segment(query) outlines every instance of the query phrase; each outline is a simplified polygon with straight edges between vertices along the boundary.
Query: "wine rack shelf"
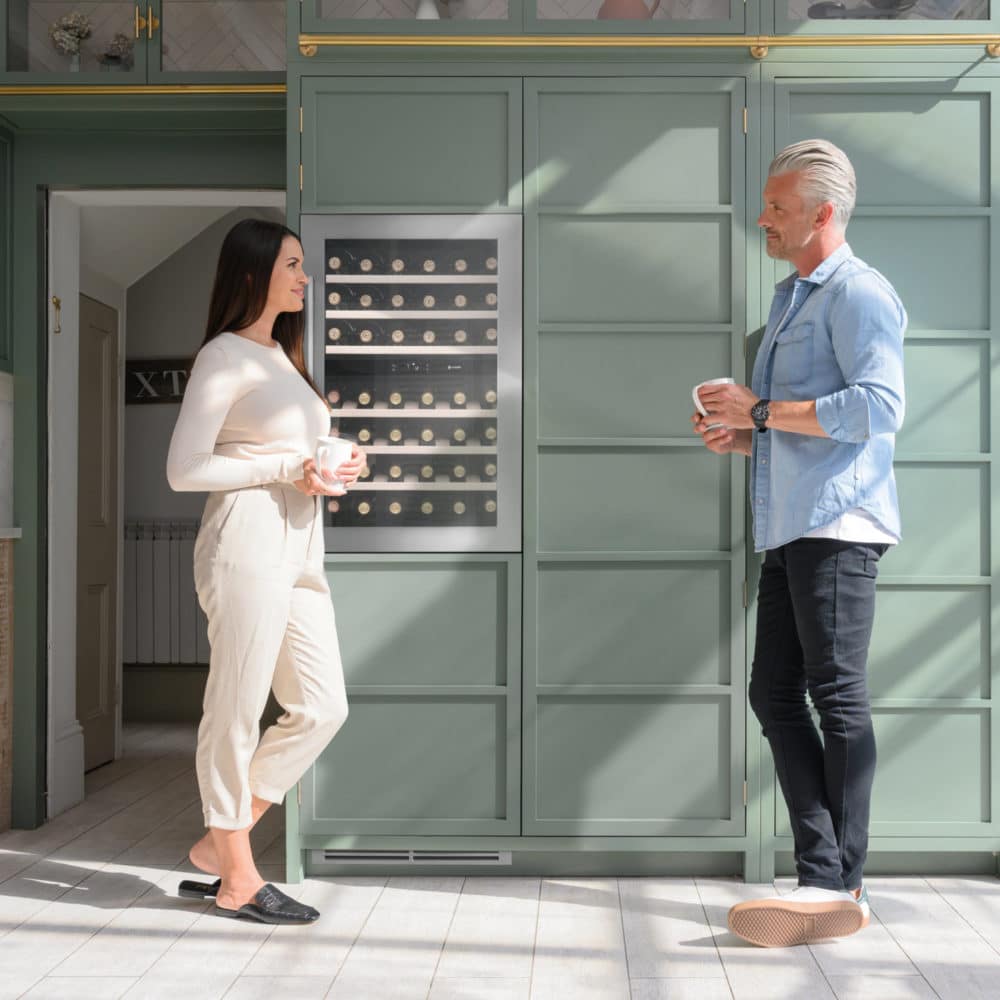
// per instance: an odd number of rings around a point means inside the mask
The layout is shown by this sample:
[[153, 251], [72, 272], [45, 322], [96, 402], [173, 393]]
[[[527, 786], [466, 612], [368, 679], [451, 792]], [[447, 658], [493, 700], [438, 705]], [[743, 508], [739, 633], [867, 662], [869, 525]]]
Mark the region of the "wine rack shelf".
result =
[[311, 335], [317, 380], [330, 403], [335, 433], [356, 440], [368, 454], [368, 469], [345, 497], [328, 499], [324, 516], [330, 548], [378, 551], [490, 549], [515, 551], [520, 548], [520, 371], [521, 367], [520, 220], [514, 217], [414, 216], [313, 216], [302, 220], [308, 258], [322, 262], [324, 280], [314, 282], [311, 300]]

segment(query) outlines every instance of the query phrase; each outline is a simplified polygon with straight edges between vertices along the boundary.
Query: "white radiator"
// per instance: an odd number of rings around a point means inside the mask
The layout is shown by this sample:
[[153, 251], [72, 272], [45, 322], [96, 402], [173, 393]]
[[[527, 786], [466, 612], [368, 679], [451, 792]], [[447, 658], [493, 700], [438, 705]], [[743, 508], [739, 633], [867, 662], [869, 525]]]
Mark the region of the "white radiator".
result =
[[193, 550], [198, 527], [198, 521], [179, 522], [127, 522], [125, 530], [124, 559], [124, 582], [123, 663], [128, 664], [208, 664], [209, 656], [206, 619], [198, 603], [193, 580]]

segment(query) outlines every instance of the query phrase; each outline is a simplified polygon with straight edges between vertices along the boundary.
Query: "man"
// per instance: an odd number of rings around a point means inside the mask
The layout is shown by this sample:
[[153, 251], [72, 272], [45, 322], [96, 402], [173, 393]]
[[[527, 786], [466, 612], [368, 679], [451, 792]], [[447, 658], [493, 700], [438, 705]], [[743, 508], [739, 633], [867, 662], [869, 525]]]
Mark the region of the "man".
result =
[[[868, 923], [869, 910], [861, 875], [867, 851], [870, 802], [876, 755], [866, 677], [879, 557], [901, 537], [893, 464], [894, 441], [904, 413], [902, 346], [907, 314], [886, 278], [853, 255], [844, 233], [855, 203], [856, 175], [845, 153], [827, 141], [807, 140], [785, 148], [771, 164], [758, 223], [765, 232], [768, 255], [791, 263], [797, 272], [778, 284], [749, 388], [734, 384], [703, 386], [698, 396], [709, 415], [691, 417], [707, 448], [719, 454], [741, 453], [751, 457], [750, 489], [756, 550], [765, 553], [759, 589], [756, 644], [750, 684], [750, 703], [771, 746], [777, 775], [791, 818], [799, 887], [788, 895], [741, 903], [729, 911], [730, 930], [757, 945], [780, 946], [851, 934]], [[807, 691], [820, 719], [821, 739], [806, 702]]]

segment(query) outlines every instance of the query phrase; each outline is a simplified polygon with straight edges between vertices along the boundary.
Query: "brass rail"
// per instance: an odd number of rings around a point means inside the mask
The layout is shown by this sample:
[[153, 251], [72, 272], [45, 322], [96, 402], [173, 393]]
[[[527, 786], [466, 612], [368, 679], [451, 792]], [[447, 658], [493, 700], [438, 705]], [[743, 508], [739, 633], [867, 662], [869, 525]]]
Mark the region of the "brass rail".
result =
[[521, 48], [589, 48], [593, 49], [622, 48], [681, 48], [685, 49], [746, 48], [754, 59], [764, 59], [772, 48], [791, 48], [981, 46], [989, 58], [1000, 58], [1000, 36], [983, 34], [861, 35], [585, 35], [461, 35], [299, 34], [299, 52], [306, 57], [315, 56], [321, 47]]

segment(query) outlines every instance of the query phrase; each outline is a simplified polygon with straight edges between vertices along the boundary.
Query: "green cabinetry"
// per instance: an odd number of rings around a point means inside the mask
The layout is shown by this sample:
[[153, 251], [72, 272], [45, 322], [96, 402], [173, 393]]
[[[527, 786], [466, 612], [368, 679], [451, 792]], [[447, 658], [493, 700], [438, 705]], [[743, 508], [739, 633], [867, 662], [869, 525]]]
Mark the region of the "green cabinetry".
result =
[[301, 212], [400, 212], [419, 213], [507, 211], [519, 209], [518, 193], [521, 167], [520, 80], [451, 78], [306, 78], [300, 82], [303, 112]]
[[526, 377], [524, 834], [647, 836], [741, 834], [744, 830], [743, 467], [739, 459], [719, 459], [700, 448], [688, 421], [692, 384], [736, 370], [745, 333], [744, 269], [745, 157], [743, 129], [744, 79], [564, 79], [527, 80], [525, 106]]
[[387, 835], [516, 834], [520, 827], [520, 651], [519, 647], [520, 559], [514, 556], [427, 555], [409, 556], [328, 557], [328, 568], [338, 620], [350, 711], [346, 725], [303, 780], [300, 825], [302, 834], [382, 834]]
[[[1000, 784], [995, 621], [998, 583], [997, 504], [993, 465], [1000, 415], [997, 408], [1000, 347], [997, 338], [997, 137], [999, 81], [855, 78], [777, 79], [774, 84], [775, 147], [814, 135], [826, 136], [846, 149], [857, 169], [860, 199], [847, 235], [855, 252], [883, 272], [897, 289], [910, 315], [905, 349], [907, 416], [897, 443], [897, 471], [904, 541], [882, 560], [869, 671], [879, 757], [873, 800], [872, 851], [997, 849]], [[775, 809], [776, 850], [790, 850], [791, 840], [783, 803], [778, 796]]]
[[59, 0], [0, 0], [0, 15], [6, 43], [0, 47], [0, 72], [15, 80], [54, 84], [119, 84], [188, 82], [265, 83], [283, 81], [286, 62], [286, 5], [284, 0], [100, 0], [75, 4]]

